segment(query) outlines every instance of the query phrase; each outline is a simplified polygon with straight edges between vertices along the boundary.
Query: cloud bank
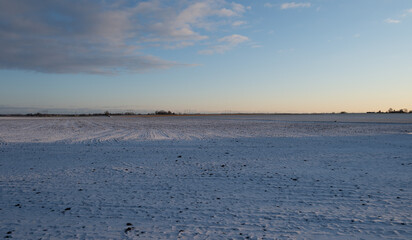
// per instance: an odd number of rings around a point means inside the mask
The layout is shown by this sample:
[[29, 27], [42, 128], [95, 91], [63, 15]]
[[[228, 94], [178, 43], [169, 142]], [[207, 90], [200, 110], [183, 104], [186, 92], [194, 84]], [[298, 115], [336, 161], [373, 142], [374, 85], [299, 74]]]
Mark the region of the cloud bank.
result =
[[85, 0], [81, 1], [49, 0], [36, 1], [28, 0], [0, 1], [0, 69], [13, 69], [28, 70], [47, 73], [76, 73], [113, 74], [119, 72], [139, 72], [152, 69], [167, 68], [181, 64], [144, 53], [146, 49], [157, 48], [177, 49], [192, 46], [196, 43], [209, 38], [208, 33], [224, 20], [231, 26], [230, 20], [241, 17], [247, 9], [243, 5], [222, 0], [190, 1], [162, 1], [158, 0], [142, 1], [119, 1]]

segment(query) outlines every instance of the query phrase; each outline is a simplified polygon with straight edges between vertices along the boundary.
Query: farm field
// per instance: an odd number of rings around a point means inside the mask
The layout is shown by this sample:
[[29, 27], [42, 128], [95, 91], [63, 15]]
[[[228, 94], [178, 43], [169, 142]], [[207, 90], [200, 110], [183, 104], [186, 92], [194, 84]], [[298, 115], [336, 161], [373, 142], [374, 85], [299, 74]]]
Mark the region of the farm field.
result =
[[410, 114], [325, 114], [321, 115], [235, 115], [140, 117], [136, 116], [43, 118], [9, 117], [0, 118], [0, 237], [18, 239], [412, 239], [412, 118]]

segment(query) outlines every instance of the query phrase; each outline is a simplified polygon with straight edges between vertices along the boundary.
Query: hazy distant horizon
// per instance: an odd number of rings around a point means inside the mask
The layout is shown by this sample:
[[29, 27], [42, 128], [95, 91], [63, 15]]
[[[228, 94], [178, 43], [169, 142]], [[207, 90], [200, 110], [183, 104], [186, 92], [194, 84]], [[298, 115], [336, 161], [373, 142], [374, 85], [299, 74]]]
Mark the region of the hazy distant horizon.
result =
[[[232, 110], [210, 111], [205, 111], [191, 110], [189, 109], [181, 111], [176, 111], [172, 109], [161, 108], [155, 109], [144, 109], [122, 108], [92, 108], [50, 108], [28, 107], [12, 107], [0, 106], [0, 115], [20, 115], [41, 113], [42, 114], [63, 114], [61, 115], [70, 114], [101, 114], [107, 111], [110, 113], [115, 114], [133, 113], [136, 114], [147, 114], [162, 110], [166, 111], [170, 111], [176, 114], [328, 114], [337, 113], [360, 114], [370, 112], [377, 112], [379, 111], [386, 112], [389, 110], [387, 109], [369, 110], [356, 112], [354, 111], [339, 110], [327, 112], [293, 111], [240, 111]], [[400, 109], [392, 108], [395, 110], [406, 109], [404, 108], [398, 108]], [[408, 109], [408, 111], [412, 110], [412, 109]]]

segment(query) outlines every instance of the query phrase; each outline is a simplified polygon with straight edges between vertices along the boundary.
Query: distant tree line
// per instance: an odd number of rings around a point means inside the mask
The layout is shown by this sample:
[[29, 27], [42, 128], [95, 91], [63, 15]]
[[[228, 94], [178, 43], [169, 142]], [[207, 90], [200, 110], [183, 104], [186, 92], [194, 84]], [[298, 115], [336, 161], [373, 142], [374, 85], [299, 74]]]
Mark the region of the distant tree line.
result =
[[[137, 114], [133, 112], [128, 111], [130, 112], [120, 113], [110, 113], [109, 111], [105, 111], [103, 114], [99, 114], [102, 115], [109, 116], [113, 115], [113, 116], [130, 115], [143, 115], [141, 114]], [[176, 113], [174, 112], [162, 110], [158, 110], [153, 113], [147, 113], [147, 115], [176, 115]], [[98, 114], [94, 114], [94, 116], [96, 115], [100, 115]]]
[[412, 113], [412, 109], [411, 111], [407, 111], [409, 110], [405, 108], [397, 110], [390, 108], [385, 112], [384, 112], [380, 110], [377, 112], [366, 112], [369, 113]]
[[[408, 109], [404, 108], [399, 110], [394, 110], [396, 109], [389, 108], [388, 113], [408, 113]], [[412, 113], [412, 111], [409, 111], [409, 113]]]
[[160, 110], [159, 111], [155, 111], [155, 115], [175, 115], [175, 113], [170, 111]]
[[131, 111], [124, 112], [118, 113], [112, 113], [108, 111], [104, 111], [103, 113], [73, 114], [60, 114], [48, 113], [44, 113], [36, 112], [38, 113], [20, 114], [0, 114], [0, 116], [15, 116], [20, 117], [18, 116], [37, 117], [81, 117], [102, 116], [108, 116], [106, 117], [115, 116], [123, 116], [144, 115], [177, 115], [175, 112], [162, 110], [158, 110], [153, 113], [142, 114], [140, 113], [135, 113]]

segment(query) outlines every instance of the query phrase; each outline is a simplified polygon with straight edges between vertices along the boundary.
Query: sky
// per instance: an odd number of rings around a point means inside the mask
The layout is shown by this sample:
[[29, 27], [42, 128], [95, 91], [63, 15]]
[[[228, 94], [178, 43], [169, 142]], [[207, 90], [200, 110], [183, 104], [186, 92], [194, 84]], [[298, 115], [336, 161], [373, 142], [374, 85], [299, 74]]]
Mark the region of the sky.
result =
[[0, 114], [45, 112], [52, 113], [77, 113], [109, 111], [114, 112], [130, 111], [144, 113], [165, 110], [182, 113], [281, 113], [362, 112], [405, 108], [412, 110], [412, 0], [305, 0], [301, 1], [275, 0], [215, 0], [195, 1], [181, 0], [115, 1], [93, 0], [68, 1], [60, 0], [1, 0], [0, 5]]

